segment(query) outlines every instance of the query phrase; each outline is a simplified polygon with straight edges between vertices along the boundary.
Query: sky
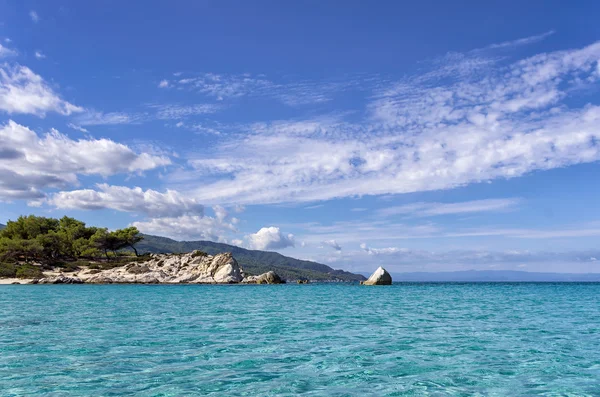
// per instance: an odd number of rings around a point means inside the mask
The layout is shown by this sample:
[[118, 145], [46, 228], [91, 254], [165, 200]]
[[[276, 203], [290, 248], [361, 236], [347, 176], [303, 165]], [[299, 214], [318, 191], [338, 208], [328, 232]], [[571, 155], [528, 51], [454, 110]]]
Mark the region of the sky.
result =
[[0, 224], [27, 214], [56, 217], [72, 216], [92, 225], [113, 229], [134, 225], [144, 232], [184, 240], [210, 240], [317, 261], [344, 270], [368, 272], [381, 265], [390, 271], [516, 270], [554, 272], [600, 272], [600, 31], [598, 2], [508, 1], [475, 2], [259, 1], [0, 1]]

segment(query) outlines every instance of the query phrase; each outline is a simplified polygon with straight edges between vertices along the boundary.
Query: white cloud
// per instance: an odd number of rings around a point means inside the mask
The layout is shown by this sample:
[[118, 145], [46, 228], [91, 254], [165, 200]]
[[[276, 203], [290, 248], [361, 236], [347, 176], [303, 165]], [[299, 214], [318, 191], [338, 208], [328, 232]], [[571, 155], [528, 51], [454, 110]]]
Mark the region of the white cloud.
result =
[[263, 227], [258, 232], [247, 236], [250, 248], [260, 250], [272, 250], [283, 249], [289, 247], [294, 247], [295, 243], [293, 234], [283, 234], [278, 227]]
[[168, 80], [161, 80], [158, 85], [159, 88], [168, 88], [170, 85]]
[[1, 44], [0, 45], [0, 59], [3, 58], [5, 58], [17, 55], [17, 53], [16, 51], [5, 47]]
[[4, 64], [0, 66], [0, 110], [11, 114], [15, 113], [32, 114], [42, 117], [48, 112], [56, 112], [63, 115], [68, 115], [83, 111], [83, 109], [68, 102], [61, 99], [43, 79], [25, 66]]
[[[203, 215], [204, 207], [194, 199], [188, 198], [176, 191], [168, 190], [163, 193], [150, 189], [144, 190], [139, 187], [112, 186], [107, 184], [97, 184], [97, 190], [87, 189], [61, 192], [53, 194], [49, 202], [57, 208], [96, 210], [107, 208], [127, 212], [142, 213], [152, 217], [178, 217], [184, 215]], [[218, 217], [219, 222], [223, 221], [224, 217]]]
[[31, 19], [34, 23], [38, 23], [40, 20], [40, 18], [36, 11], [32, 10], [29, 13], [29, 15]]
[[126, 146], [107, 139], [90, 139], [72, 140], [54, 129], [41, 137], [27, 128], [12, 121], [0, 127], [0, 198], [39, 198], [45, 195], [40, 189], [49, 188], [61, 188], [78, 183], [78, 175], [99, 175], [105, 177], [116, 174], [140, 172], [171, 164], [170, 158], [150, 155], [145, 153], [137, 154]]
[[342, 247], [338, 244], [336, 240], [332, 239], [330, 240], [326, 240], [321, 242], [322, 246], [327, 246], [332, 248], [337, 251], [341, 251], [342, 249]]
[[[179, 217], [174, 217], [154, 218], [147, 221], [133, 222], [132, 225], [137, 227], [142, 233], [164, 236], [181, 240], [207, 240], [228, 243], [227, 238], [228, 234], [238, 231], [233, 224], [226, 222], [222, 222], [212, 217], [196, 215], [184, 215]], [[239, 240], [235, 240], [235, 245], [238, 245]]]
[[390, 85], [372, 97], [367, 107], [368, 118], [356, 123], [327, 120], [316, 120], [264, 123], [252, 126], [249, 132], [225, 136], [214, 150], [190, 157], [187, 181], [213, 179], [212, 183], [203, 183], [202, 188], [191, 192], [205, 203], [236, 203], [259, 204], [314, 201], [353, 196], [395, 194], [445, 189], [501, 178], [513, 178], [538, 170], [544, 170], [600, 160], [600, 107], [592, 104], [571, 108], [567, 99], [583, 86], [598, 85], [597, 61], [600, 57], [600, 42], [580, 49], [544, 53], [509, 64], [501, 64], [499, 60], [471, 64], [468, 56], [458, 60], [470, 73], [449, 75], [447, 71], [408, 78]]
[[407, 215], [416, 216], [431, 216], [485, 212], [505, 211], [515, 209], [521, 200], [516, 198], [510, 198], [508, 199], [493, 199], [477, 200], [454, 203], [420, 202], [399, 206], [389, 207], [377, 210], [379, 216]]
[[38, 50], [37, 52], [36, 50], [34, 54], [37, 59], [42, 59], [46, 58], [46, 54], [45, 56], [41, 51]]

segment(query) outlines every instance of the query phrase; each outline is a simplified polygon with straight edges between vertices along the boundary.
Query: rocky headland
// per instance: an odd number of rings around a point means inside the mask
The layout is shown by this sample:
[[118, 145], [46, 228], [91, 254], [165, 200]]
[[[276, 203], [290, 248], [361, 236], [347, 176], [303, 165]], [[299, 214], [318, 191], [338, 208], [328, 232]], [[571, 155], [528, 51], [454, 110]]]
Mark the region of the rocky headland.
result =
[[148, 261], [134, 262], [110, 269], [103, 270], [90, 268], [71, 273], [50, 274], [43, 278], [30, 281], [37, 284], [78, 284], [82, 283], [101, 284], [131, 283], [152, 284], [263, 284], [277, 284], [286, 283], [277, 274], [271, 271], [258, 276], [246, 275], [231, 253], [223, 253], [212, 256], [200, 251], [195, 251], [185, 254], [150, 254]]

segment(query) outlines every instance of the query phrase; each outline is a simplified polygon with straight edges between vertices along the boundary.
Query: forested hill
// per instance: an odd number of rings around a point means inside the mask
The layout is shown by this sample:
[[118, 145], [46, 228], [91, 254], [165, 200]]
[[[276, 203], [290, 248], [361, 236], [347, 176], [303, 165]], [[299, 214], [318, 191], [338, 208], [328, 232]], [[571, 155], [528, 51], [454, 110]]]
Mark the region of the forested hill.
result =
[[136, 245], [139, 253], [183, 253], [195, 250], [200, 250], [212, 255], [223, 252], [231, 252], [235, 258], [247, 273], [254, 274], [261, 274], [270, 270], [274, 271], [282, 277], [288, 279], [332, 280], [355, 281], [365, 280], [364, 276], [340, 270], [335, 270], [324, 264], [287, 257], [275, 252], [250, 250], [226, 244], [207, 241], [177, 241], [163, 237], [148, 235], [144, 235], [144, 239]]

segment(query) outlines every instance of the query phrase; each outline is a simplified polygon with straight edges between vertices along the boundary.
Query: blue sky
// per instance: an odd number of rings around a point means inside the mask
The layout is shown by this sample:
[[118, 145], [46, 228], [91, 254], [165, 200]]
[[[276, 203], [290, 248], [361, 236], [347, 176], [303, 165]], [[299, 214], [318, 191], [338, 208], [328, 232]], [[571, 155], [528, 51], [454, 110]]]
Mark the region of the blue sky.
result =
[[600, 272], [600, 163], [600, 34], [598, 2], [580, 2], [576, 8], [565, 2], [414, 2], [176, 2], [0, 1], [0, 223], [27, 213], [58, 217], [67, 214], [94, 225], [118, 228], [133, 224], [144, 232], [182, 239], [207, 239], [319, 261], [337, 268], [367, 272], [382, 264], [392, 272], [482, 269], [575, 272]]

